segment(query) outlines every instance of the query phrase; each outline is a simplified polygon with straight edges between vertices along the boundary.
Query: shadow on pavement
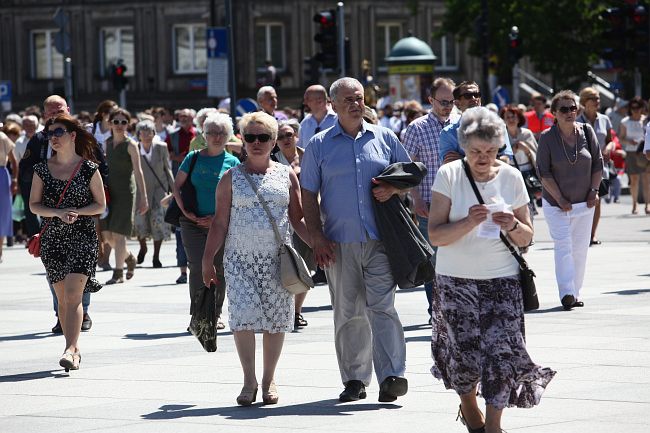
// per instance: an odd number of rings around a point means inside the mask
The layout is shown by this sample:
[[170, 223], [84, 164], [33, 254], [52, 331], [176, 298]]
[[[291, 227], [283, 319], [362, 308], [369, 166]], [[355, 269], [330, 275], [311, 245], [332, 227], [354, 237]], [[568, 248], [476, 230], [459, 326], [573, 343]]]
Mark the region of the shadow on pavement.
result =
[[540, 309], [527, 312], [524, 314], [540, 314], [544, 313], [557, 312], [564, 311], [563, 307], [561, 306], [557, 306], [555, 307], [544, 309]]
[[398, 288], [396, 292], [399, 293], [408, 293], [415, 292], [424, 291], [424, 285], [419, 286], [405, 289]]
[[[628, 295], [636, 295], [650, 293], [650, 289], [632, 289], [628, 290], [623, 290], [607, 292], [603, 292], [603, 294], [607, 294]], [[650, 274], [648, 275], [639, 275], [642, 276], [650, 276]]]
[[48, 332], [42, 332], [40, 333], [34, 333], [18, 335], [4, 336], [0, 336], [0, 342], [7, 341], [13, 341], [30, 340], [41, 339], [55, 336], [55, 334]]
[[21, 373], [12, 375], [0, 376], [0, 383], [12, 383], [19, 382], [49, 378], [69, 377], [68, 374], [63, 373], [62, 368], [57, 370], [52, 370], [40, 371], [28, 373]]
[[249, 407], [234, 406], [210, 408], [192, 409], [195, 405], [165, 405], [160, 407], [159, 411], [148, 414], [141, 415], [142, 419], [153, 420], [169, 420], [190, 417], [198, 417], [221, 416], [227, 419], [250, 420], [279, 416], [313, 415], [324, 416], [349, 416], [356, 412], [377, 411], [383, 409], [399, 409], [400, 405], [374, 403], [370, 404], [348, 403], [341, 404], [337, 399], [328, 399], [314, 402], [283, 406], [279, 405], [266, 406], [261, 403], [256, 403]]
[[148, 288], [160, 287], [171, 286], [178, 286], [183, 284], [178, 284], [174, 282], [170, 282], [172, 283], [157, 284], [149, 285], [142, 285], [139, 287]]
[[405, 332], [416, 331], [424, 329], [431, 329], [431, 325], [428, 323], [423, 323], [421, 324], [405, 326], [403, 328], [404, 333]]
[[313, 307], [302, 307], [302, 313], [306, 312], [325, 311], [332, 311], [332, 306], [330, 305], [321, 305], [323, 306]]
[[431, 342], [431, 338], [432, 339], [431, 335], [425, 335], [423, 336], [406, 337], [405, 339], [405, 343], [416, 342]]
[[[150, 334], [146, 333], [132, 334], [125, 334], [123, 339], [140, 340], [155, 340], [172, 338], [192, 336], [189, 332], [184, 331], [182, 332], [170, 333]], [[228, 331], [224, 332], [220, 331], [217, 333], [218, 337], [232, 335], [232, 332]]]

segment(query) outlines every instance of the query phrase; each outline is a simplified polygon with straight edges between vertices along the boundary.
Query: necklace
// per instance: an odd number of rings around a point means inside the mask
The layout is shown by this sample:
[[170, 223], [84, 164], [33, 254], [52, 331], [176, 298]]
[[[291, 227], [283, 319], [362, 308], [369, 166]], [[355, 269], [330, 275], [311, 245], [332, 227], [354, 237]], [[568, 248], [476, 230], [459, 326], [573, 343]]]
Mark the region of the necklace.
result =
[[568, 154], [566, 148], [570, 146], [565, 142], [564, 138], [561, 132], [558, 127], [558, 133], [560, 136], [564, 153], [567, 160], [570, 165], [574, 165], [577, 163], [578, 155], [578, 134], [576, 133], [575, 126], [573, 132], [576, 136], [574, 150], [574, 155], [573, 162], [570, 158]]

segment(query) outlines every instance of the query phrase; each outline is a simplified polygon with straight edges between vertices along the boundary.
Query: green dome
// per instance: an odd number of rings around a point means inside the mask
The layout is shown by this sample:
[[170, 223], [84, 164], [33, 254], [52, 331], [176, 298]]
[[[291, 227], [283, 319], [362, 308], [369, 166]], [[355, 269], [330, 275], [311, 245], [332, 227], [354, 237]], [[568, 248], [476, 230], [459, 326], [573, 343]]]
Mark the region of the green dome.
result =
[[385, 60], [389, 62], [420, 61], [429, 61], [433, 62], [436, 58], [430, 46], [425, 42], [415, 37], [410, 36], [402, 39], [397, 42], [390, 51], [389, 55]]

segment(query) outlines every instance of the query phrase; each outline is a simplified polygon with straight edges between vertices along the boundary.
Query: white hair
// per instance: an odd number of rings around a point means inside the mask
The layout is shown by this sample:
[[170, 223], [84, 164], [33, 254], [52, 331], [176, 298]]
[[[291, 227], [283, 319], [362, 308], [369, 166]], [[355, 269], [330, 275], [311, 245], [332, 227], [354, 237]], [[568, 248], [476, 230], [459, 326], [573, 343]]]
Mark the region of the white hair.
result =
[[330, 97], [332, 100], [336, 100], [338, 92], [342, 88], [359, 89], [363, 91], [363, 87], [361, 83], [357, 79], [349, 77], [344, 77], [337, 80], [331, 85], [330, 90]]
[[233, 125], [232, 120], [230, 116], [224, 113], [218, 112], [213, 113], [209, 113], [203, 123], [202, 127], [202, 131], [207, 131], [208, 127], [211, 126], [221, 129], [225, 132], [229, 139], [233, 134]]
[[142, 131], [151, 131], [155, 133], [155, 125], [153, 121], [148, 119], [146, 119], [139, 121], [136, 125], [136, 136]]
[[22, 121], [28, 120], [32, 122], [36, 125], [40, 124], [39, 123], [38, 117], [32, 114], [33, 115], [27, 115], [22, 117]]
[[462, 115], [457, 133], [459, 145], [463, 150], [467, 149], [471, 138], [477, 138], [489, 142], [499, 149], [504, 143], [504, 125], [502, 120], [498, 115], [487, 108], [483, 107], [474, 107], [465, 111]]
[[265, 94], [270, 93], [277, 93], [273, 86], [263, 86], [258, 90], [257, 95], [257, 100], [259, 101]]

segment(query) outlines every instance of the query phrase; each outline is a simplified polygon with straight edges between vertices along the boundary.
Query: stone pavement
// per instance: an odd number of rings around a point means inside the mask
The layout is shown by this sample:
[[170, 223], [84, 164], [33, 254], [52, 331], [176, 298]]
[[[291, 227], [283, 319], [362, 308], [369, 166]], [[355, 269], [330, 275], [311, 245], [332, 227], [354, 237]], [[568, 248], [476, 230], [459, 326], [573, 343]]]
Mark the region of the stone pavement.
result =
[[[304, 315], [310, 326], [287, 336], [277, 375], [281, 402], [274, 406], [236, 407], [235, 398], [241, 387], [242, 375], [230, 332], [220, 332], [217, 353], [204, 353], [196, 339], [185, 332], [188, 321], [188, 287], [174, 284], [177, 268], [151, 269], [151, 254], [132, 280], [122, 285], [108, 286], [93, 296], [90, 313], [95, 323], [91, 331], [81, 336], [83, 358], [80, 370], [65, 374], [57, 363], [63, 348], [63, 337], [48, 333], [55, 321], [41, 263], [20, 247], [6, 249], [0, 272], [0, 433], [153, 432], [157, 433], [246, 432], [462, 432], [466, 429], [455, 419], [459, 399], [430, 376], [430, 334], [422, 288], [398, 291], [396, 303], [404, 326], [407, 343], [407, 375], [410, 385], [409, 393], [392, 404], [377, 403], [378, 384], [369, 386], [367, 400], [340, 405], [336, 398], [342, 389], [334, 352], [332, 319], [326, 286], [316, 287], [308, 296]], [[647, 433], [650, 429], [650, 277], [648, 258], [650, 235], [650, 216], [629, 216], [630, 200], [626, 195], [620, 205], [604, 205], [599, 237], [604, 243], [590, 249], [583, 300], [587, 306], [568, 313], [559, 308], [553, 270], [553, 251], [542, 215], [536, 218], [537, 240], [527, 257], [536, 273], [542, 309], [526, 316], [528, 348], [535, 362], [558, 371], [537, 408], [505, 410], [502, 427], [510, 433], [602, 433], [606, 432]], [[162, 263], [168, 265], [175, 263], [173, 241], [163, 245]], [[98, 273], [102, 282], [110, 277], [109, 272]]]

